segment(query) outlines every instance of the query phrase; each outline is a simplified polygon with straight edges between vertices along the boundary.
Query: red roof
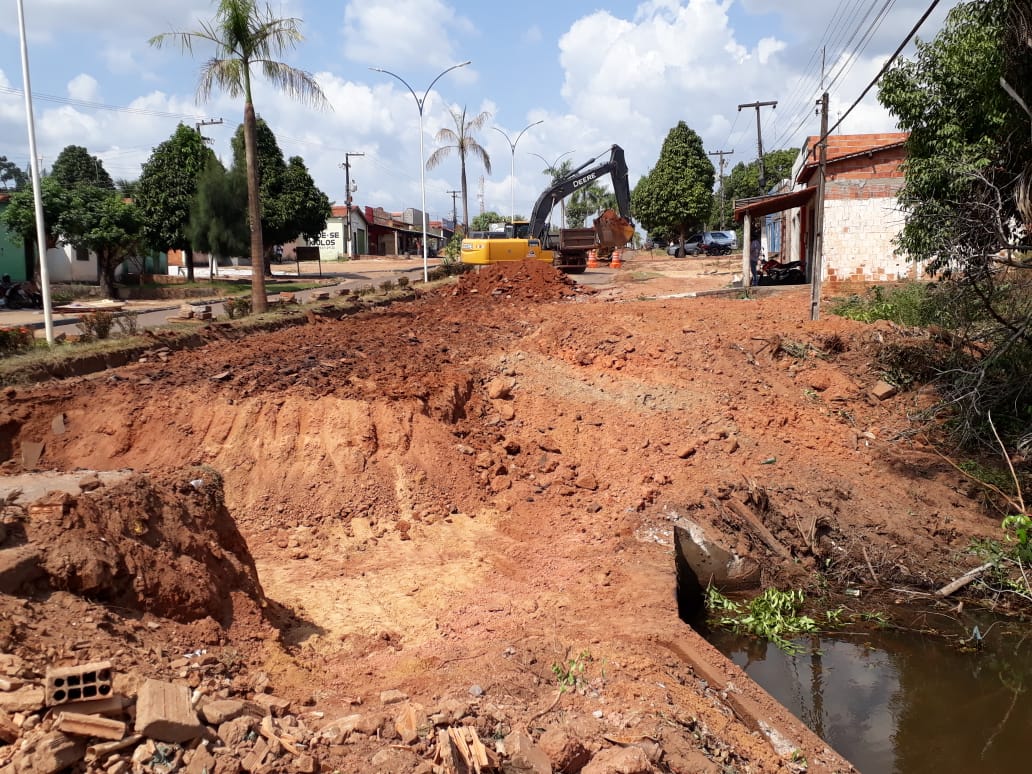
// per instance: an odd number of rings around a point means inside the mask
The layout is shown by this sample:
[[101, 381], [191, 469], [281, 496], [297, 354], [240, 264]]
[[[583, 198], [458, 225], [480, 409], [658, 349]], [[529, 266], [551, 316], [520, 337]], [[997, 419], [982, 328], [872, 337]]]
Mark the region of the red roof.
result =
[[[903, 146], [910, 135], [906, 131], [885, 133], [841, 135], [829, 135], [827, 139], [827, 161], [830, 163], [860, 156], [867, 155]], [[797, 182], [803, 183], [807, 182], [818, 165], [818, 136], [809, 136], [803, 147], [803, 152], [807, 154], [807, 159], [797, 178]]]

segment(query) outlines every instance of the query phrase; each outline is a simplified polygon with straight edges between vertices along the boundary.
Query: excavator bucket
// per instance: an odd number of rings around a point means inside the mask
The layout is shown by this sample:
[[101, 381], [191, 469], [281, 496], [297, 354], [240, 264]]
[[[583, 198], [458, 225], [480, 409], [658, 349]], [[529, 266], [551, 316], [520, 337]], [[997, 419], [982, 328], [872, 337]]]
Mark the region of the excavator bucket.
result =
[[622, 217], [615, 210], [607, 209], [600, 214], [592, 223], [600, 246], [610, 248], [621, 247], [631, 240], [634, 232], [634, 226], [632, 222]]

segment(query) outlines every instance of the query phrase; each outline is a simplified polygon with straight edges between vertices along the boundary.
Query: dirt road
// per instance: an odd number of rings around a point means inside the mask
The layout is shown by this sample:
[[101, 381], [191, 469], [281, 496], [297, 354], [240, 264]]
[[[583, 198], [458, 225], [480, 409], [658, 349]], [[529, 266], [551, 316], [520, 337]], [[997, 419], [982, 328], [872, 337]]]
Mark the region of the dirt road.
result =
[[[36, 469], [123, 469], [184, 481], [183, 467], [199, 465], [224, 477], [225, 504], [253, 562], [265, 599], [240, 580], [265, 622], [236, 603], [221, 628], [161, 619], [159, 633], [107, 613], [103, 618], [131, 669], [175, 676], [176, 649], [202, 647], [238, 654], [234, 691], [269, 690], [327, 718], [349, 713], [393, 715], [380, 693], [397, 688], [428, 711], [458, 701], [483, 735], [500, 739], [516, 728], [577, 740], [603, 771], [848, 771], [850, 767], [678, 619], [671, 529], [690, 517], [762, 563], [765, 585], [821, 586], [835, 593], [852, 584], [928, 588], [955, 576], [969, 538], [994, 534], [997, 525], [975, 507], [963, 479], [908, 431], [907, 412], [929, 398], [908, 392], [882, 401], [867, 396], [881, 375], [872, 358], [886, 342], [905, 342], [912, 333], [825, 316], [810, 323], [806, 288], [751, 297], [682, 297], [728, 283], [721, 266], [631, 259], [608, 287], [596, 293], [539, 264], [486, 270], [409, 302], [351, 317], [229, 340], [215, 331], [205, 347], [85, 378], [5, 391], [0, 440], [5, 474], [24, 473], [26, 444], [45, 444]], [[84, 638], [42, 598], [0, 597], [4, 616], [51, 621], [5, 647], [36, 663], [81, 640], [79, 659], [111, 657], [112, 637]], [[428, 747], [382, 740], [379, 731], [319, 750], [326, 771], [430, 771]], [[637, 768], [603, 768], [605, 757], [630, 746], [653, 754]], [[739, 513], [743, 506], [758, 516], [791, 559], [783, 561]]]

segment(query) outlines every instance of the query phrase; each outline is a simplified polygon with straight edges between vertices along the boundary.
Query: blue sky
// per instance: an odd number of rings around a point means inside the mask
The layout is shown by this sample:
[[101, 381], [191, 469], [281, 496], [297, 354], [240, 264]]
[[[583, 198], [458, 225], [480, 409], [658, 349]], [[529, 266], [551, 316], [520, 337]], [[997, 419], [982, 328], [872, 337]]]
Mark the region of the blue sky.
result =
[[[626, 151], [632, 186], [655, 162], [666, 134], [681, 119], [701, 135], [708, 151], [734, 150], [728, 165], [756, 158], [755, 111], [736, 109], [743, 102], [778, 100], [778, 108], [761, 112], [765, 149], [796, 147], [819, 127], [812, 108], [819, 93], [820, 51], [824, 46], [833, 120], [853, 102], [929, 4], [924, 0], [781, 0], [659, 0], [599, 2], [524, 0], [512, 4], [469, 0], [273, 0], [275, 14], [300, 18], [305, 41], [282, 58], [316, 77], [333, 108], [321, 111], [295, 103], [259, 82], [254, 95], [257, 111], [271, 126], [285, 155], [303, 157], [318, 185], [336, 202], [344, 201], [344, 153], [365, 153], [351, 160], [356, 203], [396, 210], [420, 205], [419, 115], [412, 95], [398, 80], [369, 69], [377, 66], [402, 76], [421, 97], [438, 72], [467, 59], [473, 63], [441, 77], [427, 98], [423, 116], [424, 156], [431, 154], [437, 129], [454, 126], [448, 110], [492, 114], [479, 138], [493, 161], [490, 174], [473, 160], [467, 165], [470, 217], [484, 208], [508, 214], [512, 195], [518, 213], [526, 214], [546, 183], [540, 156], [552, 161], [564, 154], [578, 165], [619, 143]], [[46, 168], [67, 144], [81, 145], [102, 159], [112, 177], [134, 179], [153, 148], [172, 134], [178, 123], [222, 118], [224, 123], [203, 130], [224, 162], [229, 160], [229, 140], [243, 116], [240, 102], [218, 93], [200, 106], [195, 99], [197, 73], [209, 51], [197, 48], [193, 58], [173, 47], [152, 48], [147, 38], [169, 30], [191, 30], [214, 15], [215, 4], [206, 0], [25, 0], [38, 151]], [[0, 153], [23, 166], [29, 162], [14, 0], [1, 0], [10, 9], [0, 52]], [[459, 164], [450, 160], [426, 174], [427, 209], [434, 218], [451, 215], [452, 191], [460, 188]], [[843, 132], [891, 131], [895, 125], [872, 95], [843, 123]], [[932, 38], [955, 1], [943, 2], [922, 29], [921, 38]], [[518, 141], [515, 152], [497, 127], [514, 139], [526, 125], [541, 120]], [[887, 12], [879, 25], [872, 24], [883, 7]]]

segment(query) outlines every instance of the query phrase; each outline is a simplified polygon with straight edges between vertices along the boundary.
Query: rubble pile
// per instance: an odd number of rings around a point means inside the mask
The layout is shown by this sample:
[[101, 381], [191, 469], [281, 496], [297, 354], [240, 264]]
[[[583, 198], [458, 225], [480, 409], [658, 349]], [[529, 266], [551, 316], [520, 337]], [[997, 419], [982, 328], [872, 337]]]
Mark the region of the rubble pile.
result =
[[524, 260], [491, 264], [463, 274], [458, 283], [447, 292], [454, 296], [477, 296], [498, 300], [537, 301], [559, 300], [591, 292], [587, 287], [577, 284], [561, 271], [539, 260], [526, 259]]
[[422, 772], [432, 774], [459, 772], [581, 772], [585, 774], [644, 774], [664, 770], [664, 756], [681, 771], [717, 771], [702, 749], [685, 748], [682, 740], [672, 736], [665, 751], [659, 726], [617, 737], [603, 733], [597, 718], [567, 713], [562, 723], [518, 723], [509, 711], [473, 685], [463, 697], [448, 697], [426, 706], [398, 690], [387, 690], [369, 700], [353, 699], [350, 711], [330, 714], [313, 706], [302, 706], [269, 692], [264, 673], [251, 682], [233, 676], [232, 664], [212, 654], [197, 651], [172, 663], [186, 679], [149, 679], [138, 672], [118, 673], [110, 660], [48, 670], [42, 682], [19, 657], [0, 653], [0, 744], [0, 770], [52, 774], [65, 770], [102, 771], [111, 774], [182, 771], [189, 774], [287, 771], [308, 774], [319, 771]]

